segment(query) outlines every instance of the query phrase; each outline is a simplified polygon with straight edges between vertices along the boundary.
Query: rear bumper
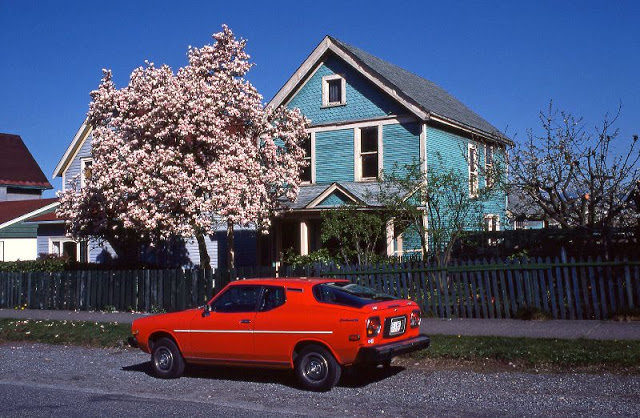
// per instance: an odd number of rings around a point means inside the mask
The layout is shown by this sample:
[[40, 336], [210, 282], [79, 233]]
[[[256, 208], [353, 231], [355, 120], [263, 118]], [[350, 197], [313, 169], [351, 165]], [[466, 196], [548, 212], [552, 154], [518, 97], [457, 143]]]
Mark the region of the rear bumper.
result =
[[422, 334], [416, 337], [406, 340], [370, 347], [362, 347], [358, 352], [355, 363], [373, 363], [385, 361], [399, 355], [405, 354], [427, 348], [430, 344], [430, 340], [428, 336]]

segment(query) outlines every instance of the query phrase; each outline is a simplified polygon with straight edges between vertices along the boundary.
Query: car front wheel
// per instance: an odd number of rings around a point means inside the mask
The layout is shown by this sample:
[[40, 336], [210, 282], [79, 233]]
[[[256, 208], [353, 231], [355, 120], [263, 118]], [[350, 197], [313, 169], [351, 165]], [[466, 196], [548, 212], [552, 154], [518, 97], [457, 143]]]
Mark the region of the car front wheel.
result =
[[160, 338], [153, 346], [151, 359], [151, 363], [154, 373], [157, 377], [167, 379], [180, 377], [184, 371], [185, 364], [181, 354], [177, 346], [174, 341], [168, 338]]
[[309, 345], [302, 350], [297, 356], [295, 364], [295, 372], [302, 387], [309, 390], [318, 391], [328, 391], [338, 383], [341, 375], [341, 368], [331, 353], [323, 347], [318, 345]]

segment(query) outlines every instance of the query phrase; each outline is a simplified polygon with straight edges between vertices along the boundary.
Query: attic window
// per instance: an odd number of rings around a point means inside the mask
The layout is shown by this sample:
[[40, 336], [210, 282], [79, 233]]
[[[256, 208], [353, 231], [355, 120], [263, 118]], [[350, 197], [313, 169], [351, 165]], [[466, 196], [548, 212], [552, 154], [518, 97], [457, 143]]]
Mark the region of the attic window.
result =
[[90, 158], [85, 158], [81, 159], [81, 186], [83, 189], [86, 185], [87, 180], [91, 178], [92, 176], [92, 159]]
[[344, 105], [346, 102], [346, 86], [345, 79], [340, 75], [330, 75], [322, 78], [322, 103], [323, 107], [340, 105]]

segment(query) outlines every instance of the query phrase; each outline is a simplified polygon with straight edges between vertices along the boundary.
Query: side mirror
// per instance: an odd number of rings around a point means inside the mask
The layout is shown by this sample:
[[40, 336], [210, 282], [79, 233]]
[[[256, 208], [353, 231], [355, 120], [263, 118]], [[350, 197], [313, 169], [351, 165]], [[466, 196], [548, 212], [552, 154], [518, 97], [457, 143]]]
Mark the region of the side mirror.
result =
[[203, 318], [209, 316], [212, 309], [211, 310], [211, 305], [207, 304], [205, 304], [203, 309], [202, 316]]

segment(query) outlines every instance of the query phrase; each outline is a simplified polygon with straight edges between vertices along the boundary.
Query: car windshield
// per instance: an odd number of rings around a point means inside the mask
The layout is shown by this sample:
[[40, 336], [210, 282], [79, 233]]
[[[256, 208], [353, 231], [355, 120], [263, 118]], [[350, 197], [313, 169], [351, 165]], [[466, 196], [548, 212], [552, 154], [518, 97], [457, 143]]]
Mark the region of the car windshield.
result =
[[335, 283], [325, 283], [317, 285], [312, 289], [315, 297], [319, 302], [336, 304], [360, 308], [365, 305], [385, 300], [393, 300], [397, 298], [388, 294], [382, 293], [368, 287], [346, 282], [339, 282]]

